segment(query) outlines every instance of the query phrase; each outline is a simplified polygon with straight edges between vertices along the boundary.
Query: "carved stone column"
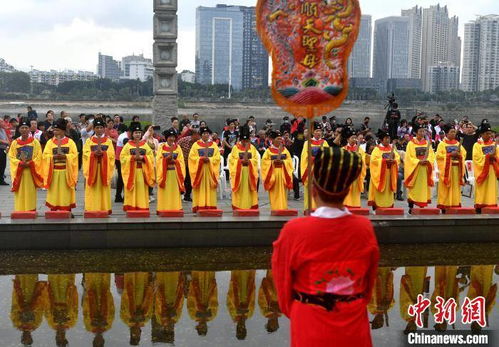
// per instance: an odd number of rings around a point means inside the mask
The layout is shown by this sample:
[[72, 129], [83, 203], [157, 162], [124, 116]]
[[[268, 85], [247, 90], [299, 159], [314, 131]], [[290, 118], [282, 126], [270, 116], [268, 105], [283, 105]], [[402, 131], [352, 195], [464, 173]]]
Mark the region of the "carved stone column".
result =
[[177, 64], [177, 33], [178, 29], [177, 24], [177, 0], [154, 0], [154, 36], [153, 59], [155, 72], [154, 73], [153, 121], [156, 125], [160, 125], [163, 131], [170, 126], [170, 117], [177, 116], [178, 108], [178, 103], [177, 99], [178, 95], [177, 74], [176, 70]]

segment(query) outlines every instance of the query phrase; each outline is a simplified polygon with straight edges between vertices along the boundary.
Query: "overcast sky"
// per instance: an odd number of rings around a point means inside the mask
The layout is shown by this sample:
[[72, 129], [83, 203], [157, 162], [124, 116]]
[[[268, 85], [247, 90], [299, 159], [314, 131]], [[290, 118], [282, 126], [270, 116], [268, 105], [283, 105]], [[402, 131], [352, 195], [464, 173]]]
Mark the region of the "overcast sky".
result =
[[[97, 55], [99, 51], [119, 59], [124, 55], [143, 53], [147, 57], [152, 57], [152, 8], [153, 0], [2, 0], [0, 7], [0, 57], [19, 69], [27, 71], [32, 65], [34, 69], [46, 70], [53, 69], [60, 70], [67, 69], [96, 71]], [[213, 6], [218, 3], [252, 6], [256, 4], [256, 0], [179, 0], [179, 66], [178, 71], [186, 69], [195, 70], [195, 10], [197, 6]], [[461, 37], [464, 29], [464, 23], [475, 18], [475, 15], [499, 14], [499, 0], [450, 0], [440, 1], [440, 5], [448, 5], [450, 14], [459, 16]], [[373, 20], [392, 15], [399, 15], [402, 8], [406, 9], [418, 5], [425, 7], [439, 3], [431, 0], [361, 0], [362, 13], [373, 15]]]

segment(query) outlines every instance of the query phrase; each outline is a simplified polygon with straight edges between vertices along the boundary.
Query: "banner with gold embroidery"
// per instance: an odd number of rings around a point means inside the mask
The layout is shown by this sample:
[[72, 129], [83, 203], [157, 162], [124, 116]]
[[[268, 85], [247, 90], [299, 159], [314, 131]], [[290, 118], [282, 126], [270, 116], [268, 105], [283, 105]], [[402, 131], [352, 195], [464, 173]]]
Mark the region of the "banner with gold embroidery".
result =
[[361, 11], [358, 0], [259, 0], [257, 6], [257, 28], [264, 44], [271, 56], [273, 62], [272, 85], [272, 94], [278, 105], [295, 116], [304, 116], [310, 118], [328, 113], [341, 105], [348, 92], [348, 77], [347, 66], [348, 58], [359, 33]]

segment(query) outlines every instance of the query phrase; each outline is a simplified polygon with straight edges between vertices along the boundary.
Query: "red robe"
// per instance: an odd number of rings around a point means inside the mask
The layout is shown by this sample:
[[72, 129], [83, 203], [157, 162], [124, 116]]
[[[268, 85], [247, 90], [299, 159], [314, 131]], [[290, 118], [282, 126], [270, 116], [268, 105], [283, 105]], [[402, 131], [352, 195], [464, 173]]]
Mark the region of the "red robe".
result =
[[[272, 268], [281, 311], [291, 320], [291, 342], [293, 347], [304, 346], [319, 346], [372, 347], [367, 308], [376, 277], [379, 257], [379, 249], [372, 225], [369, 220], [360, 216], [348, 215], [334, 219], [311, 217], [300, 218], [288, 222], [281, 231], [279, 238], [273, 245]], [[321, 306], [306, 304], [293, 300], [293, 291], [315, 295], [322, 293], [332, 293], [340, 295], [354, 295], [363, 293], [364, 297], [351, 302], [338, 302], [333, 311], [328, 312]]]

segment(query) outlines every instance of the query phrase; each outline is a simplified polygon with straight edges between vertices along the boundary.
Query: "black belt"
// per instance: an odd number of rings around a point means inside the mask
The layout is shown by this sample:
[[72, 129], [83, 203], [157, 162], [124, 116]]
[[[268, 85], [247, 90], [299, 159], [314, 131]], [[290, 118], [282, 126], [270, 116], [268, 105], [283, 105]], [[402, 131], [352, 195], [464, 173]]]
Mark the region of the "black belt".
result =
[[364, 297], [364, 294], [348, 295], [339, 295], [326, 293], [321, 295], [314, 295], [305, 293], [297, 292], [293, 292], [293, 298], [298, 301], [307, 304], [312, 304], [324, 307], [328, 311], [332, 311], [334, 308], [337, 302], [350, 302]]

